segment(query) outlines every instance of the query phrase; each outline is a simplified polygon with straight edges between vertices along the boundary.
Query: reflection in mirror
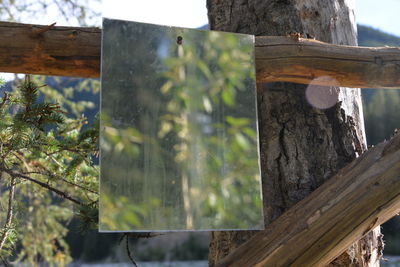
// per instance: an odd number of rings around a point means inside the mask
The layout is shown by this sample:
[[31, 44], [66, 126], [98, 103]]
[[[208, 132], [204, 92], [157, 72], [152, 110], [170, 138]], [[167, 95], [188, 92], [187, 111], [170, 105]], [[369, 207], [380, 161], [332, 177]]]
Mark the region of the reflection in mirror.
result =
[[155, 231], [263, 229], [263, 222], [258, 147], [254, 61], [254, 36], [168, 27], [116, 20], [105, 19], [103, 23], [102, 57], [101, 132], [101, 146], [100, 231]]

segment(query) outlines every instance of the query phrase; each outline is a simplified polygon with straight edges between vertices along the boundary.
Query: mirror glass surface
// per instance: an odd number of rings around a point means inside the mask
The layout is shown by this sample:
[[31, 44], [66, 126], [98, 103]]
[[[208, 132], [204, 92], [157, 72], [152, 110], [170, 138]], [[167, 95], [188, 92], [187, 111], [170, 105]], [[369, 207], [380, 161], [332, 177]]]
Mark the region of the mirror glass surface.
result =
[[171, 27], [117, 20], [103, 19], [101, 83], [102, 81], [100, 127], [101, 170], [99, 227], [101, 232], [133, 232], [197, 230], [236, 230], [263, 229], [263, 222], [258, 143], [254, 55], [254, 36], [247, 35]]

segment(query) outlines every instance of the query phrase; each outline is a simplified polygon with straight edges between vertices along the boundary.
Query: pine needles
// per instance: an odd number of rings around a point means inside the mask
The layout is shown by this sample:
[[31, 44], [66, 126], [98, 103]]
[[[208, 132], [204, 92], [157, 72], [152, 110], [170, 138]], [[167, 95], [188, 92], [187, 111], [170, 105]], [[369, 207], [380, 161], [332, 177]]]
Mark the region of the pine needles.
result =
[[16, 246], [25, 247], [18, 255], [14, 255], [15, 260], [24, 261], [29, 265], [34, 265], [40, 260], [50, 264], [63, 265], [71, 260], [68, 246], [63, 239], [67, 232], [65, 222], [71, 219], [75, 212], [83, 223], [82, 229], [97, 227], [98, 176], [98, 167], [94, 162], [98, 153], [98, 124], [84, 128], [87, 122], [83, 117], [77, 118], [69, 117], [62, 103], [52, 103], [44, 100], [40, 93], [44, 86], [38, 86], [33, 80], [28, 76], [16, 91], [4, 93], [0, 101], [0, 222], [6, 222], [0, 224], [0, 258], [5, 261], [12, 255]]

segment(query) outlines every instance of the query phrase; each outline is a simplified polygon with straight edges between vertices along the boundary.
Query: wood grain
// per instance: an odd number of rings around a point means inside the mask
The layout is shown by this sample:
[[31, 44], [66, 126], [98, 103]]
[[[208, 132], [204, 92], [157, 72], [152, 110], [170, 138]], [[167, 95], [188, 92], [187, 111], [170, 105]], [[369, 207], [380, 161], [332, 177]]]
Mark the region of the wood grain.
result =
[[[334, 45], [308, 39], [277, 36], [264, 37], [256, 37], [255, 49], [257, 76], [257, 82], [292, 82], [306, 84], [312, 82], [317, 85], [339, 85], [344, 87], [377, 88], [400, 88], [400, 48], [372, 48]], [[0, 72], [24, 73], [95, 78], [100, 77], [101, 32], [100, 28], [64, 27], [51, 27], [39, 35], [34, 34], [47, 26], [4, 22], [0, 22]]]
[[386, 47], [359, 47], [330, 44], [313, 40], [301, 38], [297, 40], [289, 37], [256, 37], [256, 47], [255, 51], [257, 75], [257, 80], [263, 82], [273, 82], [277, 81], [286, 82], [292, 82], [306, 84], [313, 83], [319, 85], [338, 85], [344, 87], [367, 88], [400, 88], [400, 48]]
[[400, 133], [391, 140], [383, 143], [373, 148], [344, 168], [315, 191], [287, 211], [269, 225], [265, 231], [261, 231], [217, 264], [217, 266], [324, 266], [341, 254], [346, 248], [377, 226], [383, 223], [400, 212]]
[[65, 27], [51, 27], [47, 31], [41, 32], [39, 31], [47, 26], [34, 25], [4, 22], [0, 22], [0, 72], [36, 74], [95, 78], [100, 76], [100, 58], [101, 30], [97, 28]]

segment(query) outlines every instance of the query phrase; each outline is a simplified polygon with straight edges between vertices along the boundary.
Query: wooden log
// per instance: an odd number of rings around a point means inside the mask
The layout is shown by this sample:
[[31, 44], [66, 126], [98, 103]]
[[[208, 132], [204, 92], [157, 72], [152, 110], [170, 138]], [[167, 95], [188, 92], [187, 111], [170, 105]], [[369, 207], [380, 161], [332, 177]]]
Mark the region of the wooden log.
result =
[[[339, 85], [344, 87], [377, 88], [400, 88], [400, 48], [382, 48], [358, 47], [334, 45], [308, 39], [287, 37], [269, 37], [256, 37], [255, 48], [257, 75], [257, 82], [291, 82], [307, 84], [311, 82], [317, 85]], [[0, 22], [0, 72], [24, 73], [95, 78], [100, 77], [101, 32], [100, 28], [64, 27], [54, 27], [4, 22]]]
[[95, 78], [100, 76], [100, 60], [101, 30], [97, 28], [67, 27], [53, 27], [14, 23], [4, 22], [0, 22], [0, 72], [5, 72], [49, 75]]
[[400, 212], [400, 133], [389, 141], [380, 144], [367, 152], [340, 171], [315, 191], [298, 203], [269, 225], [265, 231], [261, 231], [221, 261], [216, 266], [325, 266], [343, 252], [349, 246], [377, 226], [383, 223]]
[[256, 43], [255, 52], [257, 80], [260, 82], [290, 82], [306, 84], [312, 83], [318, 85], [333, 85], [345, 87], [362, 88], [400, 88], [400, 48], [388, 47], [360, 47], [330, 44], [309, 39], [296, 39], [288, 37], [256, 37]]

